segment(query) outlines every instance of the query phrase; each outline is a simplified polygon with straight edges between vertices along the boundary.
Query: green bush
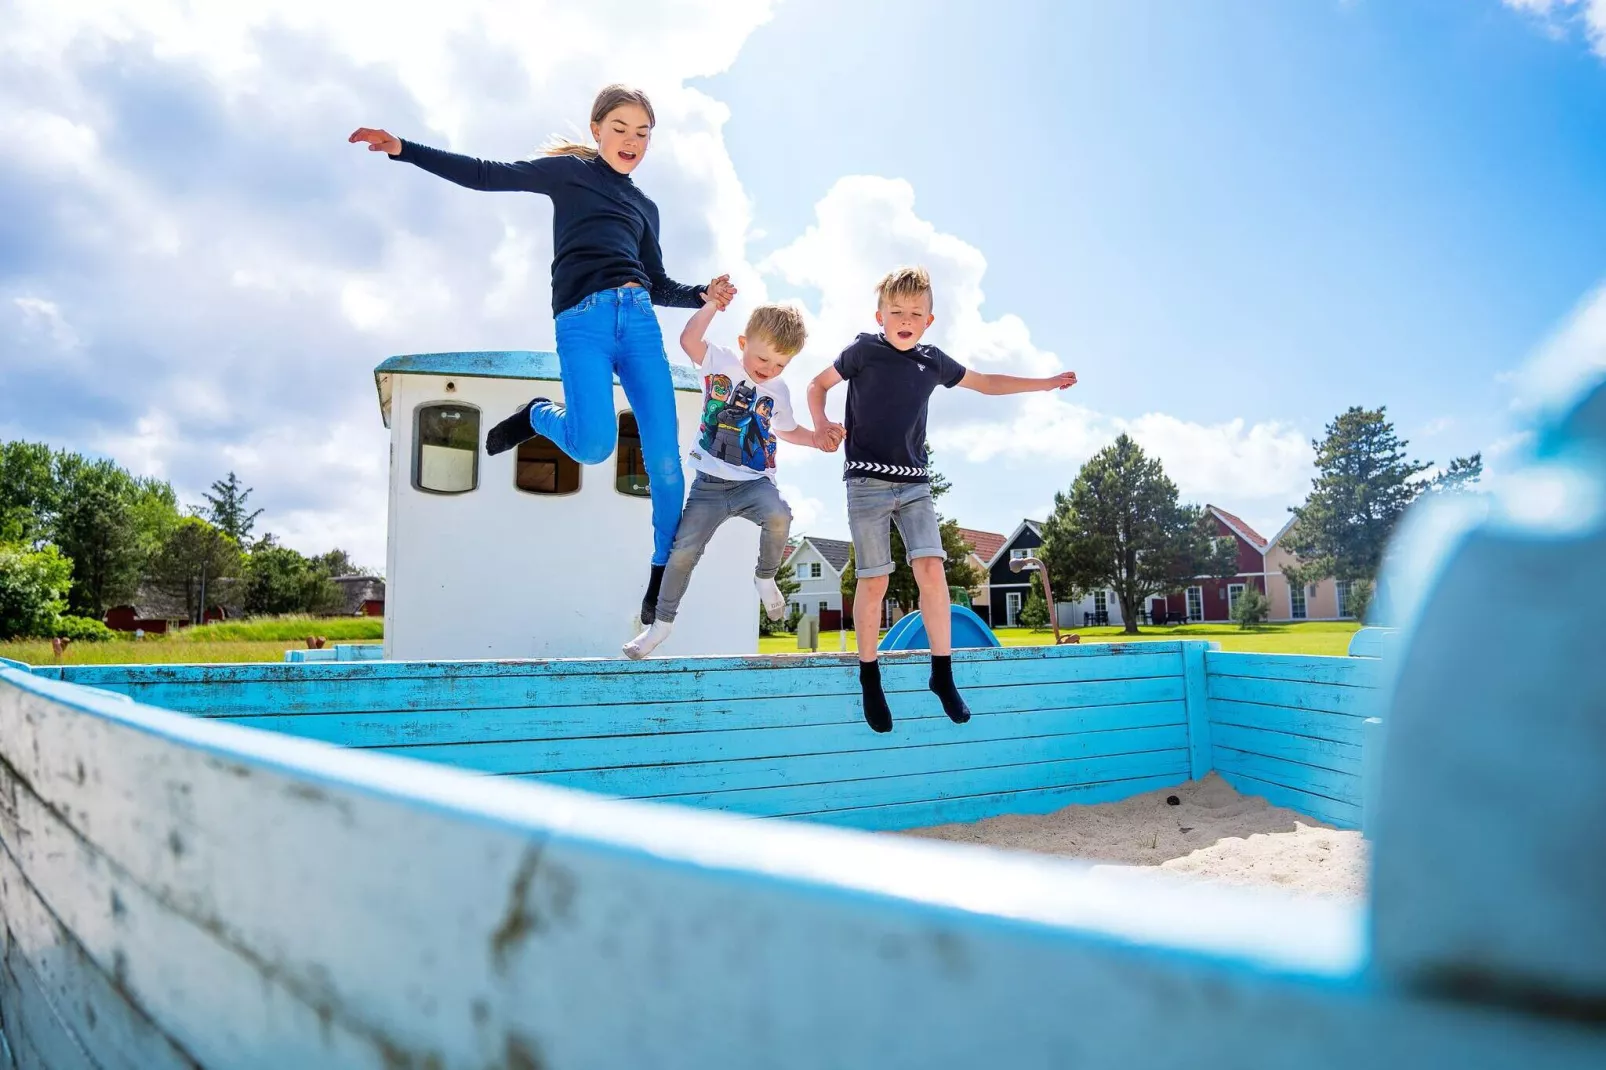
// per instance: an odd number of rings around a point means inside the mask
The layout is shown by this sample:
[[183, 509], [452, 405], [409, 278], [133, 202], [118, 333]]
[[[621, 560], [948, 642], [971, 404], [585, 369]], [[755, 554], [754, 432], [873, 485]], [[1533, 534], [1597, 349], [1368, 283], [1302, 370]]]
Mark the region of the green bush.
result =
[[104, 642], [116, 638], [116, 632], [100, 621], [89, 618], [67, 615], [62, 615], [57, 621], [53, 631], [53, 636], [80, 642]]
[[1266, 595], [1256, 586], [1248, 584], [1240, 595], [1232, 613], [1232, 618], [1244, 629], [1252, 628], [1264, 623], [1269, 619], [1270, 602]]
[[1050, 613], [1040, 585], [1034, 584], [1027, 600], [1020, 611], [1018, 621], [1023, 626], [1034, 631], [1046, 629], [1050, 623]]
[[66, 608], [73, 563], [50, 544], [37, 551], [17, 544], [0, 544], [0, 639], [50, 637], [54, 623]]

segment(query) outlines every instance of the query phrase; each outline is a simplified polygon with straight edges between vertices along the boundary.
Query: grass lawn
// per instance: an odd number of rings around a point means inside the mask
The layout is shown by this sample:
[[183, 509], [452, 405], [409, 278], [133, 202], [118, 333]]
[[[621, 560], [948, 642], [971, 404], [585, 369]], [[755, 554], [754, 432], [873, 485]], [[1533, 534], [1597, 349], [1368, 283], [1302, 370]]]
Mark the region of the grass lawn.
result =
[[[281, 662], [287, 649], [303, 647], [307, 635], [322, 635], [330, 642], [376, 642], [382, 639], [382, 621], [374, 618], [276, 618], [214, 624], [181, 630], [168, 636], [72, 644], [65, 653], [62, 664], [143, 664]], [[1315, 622], [1294, 624], [1269, 624], [1248, 632], [1234, 625], [1198, 624], [1167, 628], [1144, 628], [1137, 637], [1125, 636], [1118, 627], [1076, 629], [1083, 642], [1125, 642], [1190, 638], [1219, 641], [1224, 650], [1343, 656], [1358, 625], [1352, 622]], [[49, 641], [0, 642], [0, 657], [31, 664], [55, 664]], [[996, 632], [1004, 646], [1051, 645], [1053, 632], [1007, 627]], [[759, 639], [760, 654], [799, 653], [794, 635], [781, 635]], [[835, 631], [820, 634], [820, 651], [837, 652], [843, 637]], [[857, 650], [852, 632], [848, 632], [845, 649]]]
[[[383, 637], [383, 619], [359, 617], [313, 618], [302, 616], [279, 617], [214, 623], [138, 640], [120, 638], [105, 642], [75, 642], [68, 647], [61, 664], [149, 664], [281, 662], [287, 649], [304, 647], [307, 636], [322, 636], [330, 643], [379, 642]], [[56, 664], [49, 640], [0, 641], [0, 657], [35, 665]]]
[[[1359, 625], [1354, 622], [1311, 622], [1292, 624], [1267, 624], [1249, 632], [1231, 624], [1194, 624], [1171, 627], [1142, 628], [1137, 636], [1126, 636], [1120, 627], [1099, 627], [1074, 629], [1084, 643], [1147, 641], [1185, 638], [1218, 641], [1223, 650], [1256, 652], [1342, 656], [1346, 654], [1349, 642]], [[1033, 631], [1022, 628], [1001, 628], [995, 632], [1004, 646], [1052, 645], [1053, 635], [1051, 630]], [[794, 635], [760, 638], [759, 652], [765, 654], [798, 653]], [[819, 649], [823, 652], [837, 652], [842, 636], [837, 632], [825, 632], [820, 635]], [[846, 635], [846, 650], [857, 650], [853, 632]]]

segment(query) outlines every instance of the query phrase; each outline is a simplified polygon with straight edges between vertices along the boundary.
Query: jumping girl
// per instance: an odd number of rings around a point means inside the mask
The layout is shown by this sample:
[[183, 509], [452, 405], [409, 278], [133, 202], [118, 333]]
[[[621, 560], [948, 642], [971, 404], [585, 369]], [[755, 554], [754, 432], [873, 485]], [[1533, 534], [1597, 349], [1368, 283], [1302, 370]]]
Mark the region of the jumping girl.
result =
[[637, 188], [630, 177], [648, 149], [656, 117], [645, 93], [615, 84], [600, 91], [591, 110], [590, 131], [596, 147], [555, 138], [537, 159], [509, 163], [481, 160], [404, 141], [380, 129], [360, 128], [348, 137], [462, 186], [483, 191], [525, 191], [551, 196], [554, 206], [553, 306], [564, 405], [538, 396], [488, 432], [487, 454], [502, 454], [539, 433], [581, 464], [601, 463], [614, 451], [616, 430], [612, 385], [616, 373], [637, 420], [649, 483], [654, 537], [651, 577], [641, 608], [642, 624], [651, 624], [684, 501], [685, 492], [671, 374], [653, 304], [700, 309], [706, 301], [723, 309], [737, 292], [724, 274], [702, 288], [676, 283], [665, 273], [659, 242], [659, 214], [656, 205]]

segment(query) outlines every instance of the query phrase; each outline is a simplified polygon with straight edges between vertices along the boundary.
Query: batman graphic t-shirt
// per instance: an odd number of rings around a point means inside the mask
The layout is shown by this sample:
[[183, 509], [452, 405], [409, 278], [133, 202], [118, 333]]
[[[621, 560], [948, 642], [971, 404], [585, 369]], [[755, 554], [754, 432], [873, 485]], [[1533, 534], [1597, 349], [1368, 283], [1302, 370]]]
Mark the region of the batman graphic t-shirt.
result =
[[764, 477], [775, 478], [776, 432], [796, 429], [787, 385], [778, 378], [759, 384], [748, 378], [739, 352], [709, 343], [702, 366], [704, 393], [698, 436], [688, 455], [694, 470], [727, 480], [746, 480]]

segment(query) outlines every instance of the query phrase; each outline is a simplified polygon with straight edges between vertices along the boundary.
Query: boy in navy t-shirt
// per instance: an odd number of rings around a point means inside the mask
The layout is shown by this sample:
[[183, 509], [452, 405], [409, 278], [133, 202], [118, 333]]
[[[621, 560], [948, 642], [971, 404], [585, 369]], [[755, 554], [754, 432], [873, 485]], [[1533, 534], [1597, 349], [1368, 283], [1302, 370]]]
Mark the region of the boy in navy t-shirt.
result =
[[971, 715], [952, 678], [949, 588], [943, 564], [946, 559], [931, 495], [925, 443], [928, 402], [936, 387], [962, 386], [990, 396], [1062, 389], [1076, 384], [1074, 371], [1040, 379], [970, 371], [936, 347], [919, 342], [933, 320], [930, 275], [921, 267], [898, 269], [880, 280], [876, 318], [883, 331], [863, 334], [809, 385], [808, 400], [816, 429], [841, 429], [825, 417], [827, 391], [843, 381], [849, 383], [845, 413], [845, 481], [857, 576], [854, 610], [865, 720], [875, 732], [889, 732], [893, 719], [881, 686], [876, 647], [888, 577], [894, 570], [890, 540], [891, 524], [898, 524], [920, 592], [920, 606], [932, 652], [931, 688], [954, 723], [967, 722]]

